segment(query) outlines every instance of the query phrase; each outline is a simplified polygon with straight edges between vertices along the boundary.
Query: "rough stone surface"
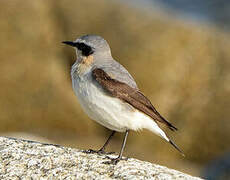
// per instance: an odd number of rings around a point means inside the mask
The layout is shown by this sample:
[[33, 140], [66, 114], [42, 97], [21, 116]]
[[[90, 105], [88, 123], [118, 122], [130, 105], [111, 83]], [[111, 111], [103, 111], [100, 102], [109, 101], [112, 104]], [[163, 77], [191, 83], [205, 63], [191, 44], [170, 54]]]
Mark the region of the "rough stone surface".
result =
[[[108, 160], [106, 155], [90, 154], [85, 153], [80, 150], [51, 144], [46, 144], [25, 140], [21, 140], [12, 138], [0, 137], [0, 179], [9, 179], [13, 180], [26, 179], [64, 179], [68, 180], [75, 179], [157, 179], [155, 180], [163, 179], [167, 180], [174, 179], [201, 179], [168, 168], [131, 158], [126, 161], [121, 161], [116, 165], [109, 165], [102, 163]], [[110, 155], [112, 158], [114, 155]]]

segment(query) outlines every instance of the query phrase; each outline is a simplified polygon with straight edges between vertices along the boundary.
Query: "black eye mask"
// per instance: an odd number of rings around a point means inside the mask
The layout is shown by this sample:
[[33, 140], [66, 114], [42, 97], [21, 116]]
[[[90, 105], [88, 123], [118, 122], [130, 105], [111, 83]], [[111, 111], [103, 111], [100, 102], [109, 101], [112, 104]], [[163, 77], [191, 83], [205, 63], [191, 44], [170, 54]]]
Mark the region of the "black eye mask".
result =
[[78, 49], [82, 51], [82, 55], [87, 56], [91, 55], [91, 53], [92, 55], [94, 51], [93, 51], [92, 47], [89, 46], [84, 43], [75, 43], [75, 45]]

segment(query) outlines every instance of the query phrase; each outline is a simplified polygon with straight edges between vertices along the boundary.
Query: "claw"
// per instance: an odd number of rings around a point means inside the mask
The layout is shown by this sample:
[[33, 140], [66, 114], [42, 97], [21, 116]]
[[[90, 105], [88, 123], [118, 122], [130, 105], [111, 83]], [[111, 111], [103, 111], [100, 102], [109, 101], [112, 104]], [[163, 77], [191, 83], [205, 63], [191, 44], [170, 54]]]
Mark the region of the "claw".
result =
[[103, 154], [108, 155], [115, 154], [115, 152], [106, 152], [103, 150], [98, 150], [97, 152], [98, 154], [102, 154], [105, 155]]
[[104, 152], [106, 151], [99, 149], [101, 150], [96, 150], [90, 149], [88, 150], [83, 150], [82, 152], [86, 153], [87, 154], [92, 154], [96, 153], [100, 155], [107, 154], [105, 155], [115, 154], [115, 152]]
[[89, 154], [97, 153], [97, 151], [95, 150], [89, 149], [90, 150], [85, 150], [81, 151], [84, 153]]
[[110, 159], [110, 161], [106, 161], [102, 163], [104, 164], [113, 165], [116, 165], [120, 160], [120, 158], [113, 158], [115, 159]]
[[120, 160], [124, 160], [126, 161], [129, 159], [127, 157], [123, 158], [122, 157], [112, 158], [108, 156], [107, 157], [109, 160], [110, 158], [110, 161], [106, 161], [102, 163], [105, 164], [111, 165], [110, 164], [112, 165], [116, 165]]

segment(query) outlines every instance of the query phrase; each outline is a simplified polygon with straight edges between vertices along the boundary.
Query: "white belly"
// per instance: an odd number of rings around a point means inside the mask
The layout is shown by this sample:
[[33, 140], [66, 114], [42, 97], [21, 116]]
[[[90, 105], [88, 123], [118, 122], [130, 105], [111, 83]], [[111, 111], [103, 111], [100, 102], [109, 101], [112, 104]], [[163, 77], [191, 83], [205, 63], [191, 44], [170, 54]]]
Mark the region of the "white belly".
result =
[[78, 78], [73, 80], [72, 79], [73, 84], [73, 88], [76, 95], [83, 109], [88, 115], [91, 118], [102, 125], [112, 130], [123, 132], [127, 129], [137, 130], [142, 128], [143, 120], [143, 116], [140, 120], [140, 114], [143, 114], [126, 103], [125, 103], [118, 99], [108, 95], [103, 92], [102, 89], [92, 82], [92, 79], [88, 77], [86, 81], [85, 77], [84, 80]]

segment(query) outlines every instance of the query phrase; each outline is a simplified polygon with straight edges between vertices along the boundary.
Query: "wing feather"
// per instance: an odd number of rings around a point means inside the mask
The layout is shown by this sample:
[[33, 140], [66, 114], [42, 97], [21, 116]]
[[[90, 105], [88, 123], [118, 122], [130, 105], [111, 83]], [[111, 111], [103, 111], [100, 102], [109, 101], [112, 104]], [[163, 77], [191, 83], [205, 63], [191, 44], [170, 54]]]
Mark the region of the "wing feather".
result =
[[178, 129], [175, 127], [169, 122], [160, 115], [151, 103], [138, 89], [130, 87], [130, 86], [125, 83], [119, 81], [115, 79], [112, 79], [106, 72], [99, 68], [97, 68], [93, 70], [92, 74], [95, 80], [107, 91], [113, 96], [118, 98], [128, 103], [140, 111], [148, 115], [149, 116], [154, 120], [160, 122], [164, 124], [173, 131]]

